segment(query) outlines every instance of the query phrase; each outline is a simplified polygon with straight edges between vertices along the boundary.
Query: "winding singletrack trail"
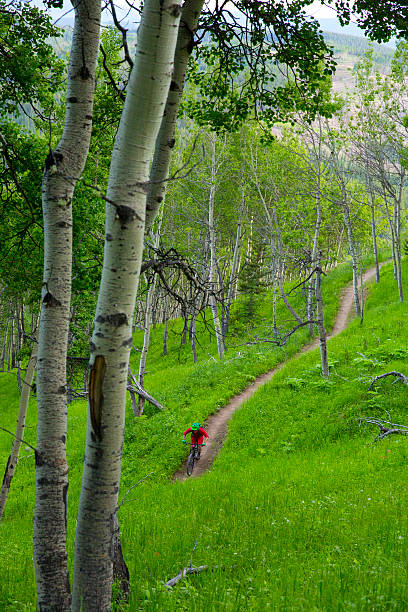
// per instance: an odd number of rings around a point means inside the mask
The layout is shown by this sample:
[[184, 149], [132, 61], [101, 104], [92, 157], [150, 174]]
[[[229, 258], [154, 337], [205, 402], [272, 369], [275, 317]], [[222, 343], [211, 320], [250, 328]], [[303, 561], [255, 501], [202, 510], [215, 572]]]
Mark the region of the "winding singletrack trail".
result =
[[[227, 405], [220, 409], [217, 413], [210, 416], [204, 426], [210, 437], [209, 441], [206, 446], [202, 448], [200, 460], [195, 466], [192, 477], [197, 478], [210, 469], [223, 444], [223, 441], [227, 434], [228, 427], [228, 423], [235, 411], [241, 407], [243, 403], [249, 399], [262, 385], [271, 380], [275, 373], [281, 369], [287, 362], [283, 362], [273, 369], [260, 376], [249, 386], [240, 393], [232, 398]], [[353, 287], [351, 284], [344, 289], [339, 309], [332, 331], [327, 337], [329, 339], [338, 334], [346, 328], [349, 320], [352, 315], [354, 304], [353, 291]], [[319, 347], [319, 339], [317, 338], [312, 342], [304, 346], [297, 354], [290, 358], [295, 359], [299, 355]], [[173, 480], [180, 480], [184, 481], [187, 478], [186, 473], [186, 465], [184, 464], [174, 475]], [[375, 268], [371, 268], [363, 274], [363, 284], [375, 277]]]

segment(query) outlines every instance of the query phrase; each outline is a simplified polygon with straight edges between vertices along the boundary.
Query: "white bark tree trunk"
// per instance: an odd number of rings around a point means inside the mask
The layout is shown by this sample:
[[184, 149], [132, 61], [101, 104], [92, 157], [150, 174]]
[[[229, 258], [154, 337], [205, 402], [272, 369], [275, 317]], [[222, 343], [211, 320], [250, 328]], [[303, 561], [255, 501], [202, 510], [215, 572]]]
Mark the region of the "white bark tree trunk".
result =
[[215, 136], [213, 133], [210, 137], [211, 163], [211, 178], [209, 198], [208, 211], [209, 238], [210, 254], [209, 285], [211, 290], [210, 301], [216, 338], [217, 343], [218, 355], [220, 360], [224, 358], [224, 351], [222, 331], [217, 306], [217, 302], [214, 293], [216, 289], [216, 237], [214, 221], [214, 208], [215, 202], [216, 180]]
[[146, 205], [146, 232], [151, 227], [165, 196], [171, 155], [175, 142], [175, 131], [177, 118], [184, 87], [185, 76], [187, 67], [193, 48], [194, 35], [196, 31], [199, 17], [205, 0], [186, 0], [183, 6], [174, 59], [174, 65], [171, 83], [168, 94], [163, 118], [158, 136], [150, 174], [151, 182], [149, 186]]
[[56, 150], [50, 152], [46, 160], [43, 181], [44, 249], [44, 271], [39, 336], [37, 375], [37, 403], [36, 486], [33, 548], [39, 609], [44, 611], [69, 610], [71, 601], [66, 548], [66, 520], [68, 481], [68, 468], [66, 458], [66, 355], [70, 314], [72, 242], [72, 198], [76, 182], [83, 170], [88, 152], [91, 135], [96, 63], [99, 45], [100, 13], [100, 0], [72, 0], [75, 11], [75, 23], [69, 64], [66, 110], [64, 132]]
[[372, 182], [367, 169], [367, 179], [370, 197], [371, 201], [370, 206], [370, 216], [371, 226], [372, 242], [374, 258], [375, 262], [376, 274], [376, 283], [379, 283], [380, 279], [380, 273], [378, 255], [377, 236], [376, 229], [375, 206], [375, 194], [374, 190], [372, 186]]
[[356, 247], [350, 213], [348, 198], [345, 184], [342, 176], [339, 176], [342, 199], [341, 202], [341, 206], [343, 217], [348, 239], [349, 252], [352, 259], [353, 281], [353, 288], [354, 300], [356, 315], [362, 320], [363, 315], [359, 297], [358, 280], [358, 260]]
[[111, 610], [112, 565], [111, 549], [120, 480], [124, 426], [126, 391], [130, 349], [132, 342], [132, 322], [144, 243], [146, 198], [150, 164], [170, 85], [181, 8], [174, 0], [146, 0], [139, 30], [135, 61], [128, 85], [126, 100], [114, 146], [107, 192], [105, 249], [103, 270], [91, 348], [91, 370], [85, 460], [76, 534], [73, 601], [73, 610], [107, 612]]
[[[143, 345], [140, 357], [139, 365], [138, 380], [140, 385], [144, 390], [144, 381], [147, 355], [150, 342], [150, 335], [152, 323], [152, 318], [153, 296], [156, 284], [156, 276], [147, 292], [145, 309], [144, 332], [144, 338]], [[161, 228], [163, 216], [163, 206], [162, 206], [159, 220], [157, 224], [156, 233], [154, 239], [154, 248], [157, 249], [159, 245]], [[139, 417], [143, 414], [145, 402], [145, 398], [140, 395], [138, 401], [138, 409], [137, 413]]]
[[238, 220], [236, 235], [229, 282], [227, 296], [223, 329], [223, 337], [225, 338], [228, 332], [231, 307], [237, 284], [238, 272], [241, 248], [242, 220], [241, 215]]
[[323, 304], [321, 288], [321, 276], [322, 272], [320, 265], [321, 254], [317, 252], [315, 287], [316, 301], [316, 317], [319, 337], [322, 372], [324, 378], [329, 378], [329, 371], [327, 351], [327, 341], [323, 315]]
[[[321, 159], [322, 137], [322, 128], [321, 121], [319, 121], [319, 131], [317, 147], [316, 162], [316, 192], [315, 196], [316, 208], [316, 220], [311, 257], [310, 272], [317, 266], [317, 259], [319, 248], [319, 241], [322, 218], [321, 185]], [[309, 282], [308, 287], [307, 314], [309, 322], [313, 320], [313, 306], [314, 282], [312, 277]], [[313, 323], [309, 323], [309, 330], [310, 336], [314, 336], [314, 327]]]

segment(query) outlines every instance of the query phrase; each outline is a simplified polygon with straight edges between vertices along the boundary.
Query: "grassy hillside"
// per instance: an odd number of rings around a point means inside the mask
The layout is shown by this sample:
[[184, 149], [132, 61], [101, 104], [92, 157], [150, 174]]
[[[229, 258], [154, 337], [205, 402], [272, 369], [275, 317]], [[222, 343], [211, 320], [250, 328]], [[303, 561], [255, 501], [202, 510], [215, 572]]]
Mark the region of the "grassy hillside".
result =
[[[128, 410], [122, 493], [150, 471], [154, 473], [133, 492], [135, 500], [120, 509], [125, 554], [133, 580], [130, 610], [262, 610], [266, 608], [288, 610], [403, 609], [406, 596], [406, 537], [404, 464], [407, 452], [406, 440], [395, 438], [373, 445], [374, 432], [359, 428], [356, 419], [362, 414], [383, 416], [386, 406], [396, 422], [408, 422], [405, 386], [385, 379], [373, 394], [366, 392], [371, 375], [394, 369], [407, 373], [406, 306], [390, 300], [397, 297], [389, 271], [379, 285], [371, 290], [363, 327], [355, 321], [347, 332], [329, 342], [332, 377], [326, 384], [318, 373], [317, 351], [290, 362], [271, 383], [258, 392], [233, 418], [226, 444], [210, 473], [198, 480], [171, 484], [171, 476], [186, 452], [180, 441], [180, 432], [194, 419], [203, 420], [257, 375], [293, 354], [308, 338], [303, 330], [282, 349], [266, 344], [245, 346], [243, 337], [250, 332], [240, 329], [223, 364], [216, 363], [210, 356], [214, 351], [213, 338], [203, 342], [197, 366], [191, 363], [190, 348], [180, 346], [179, 336], [173, 335], [168, 357], [160, 359], [162, 329], [155, 330], [148, 366], [147, 389], [168, 407], [168, 411], [135, 420]], [[31, 547], [34, 475], [34, 460], [26, 450], [19, 466], [0, 532], [0, 610], [35, 610], [35, 594]], [[69, 462], [70, 466], [69, 543], [71, 564], [87, 405], [78, 401], [69, 407]], [[18, 397], [13, 374], [0, 375], [0, 424], [13, 430]], [[348, 266], [330, 275], [324, 284], [328, 328], [333, 322], [341, 288], [351, 278]], [[192, 564], [218, 566], [215, 570], [190, 578], [169, 591], [163, 586], [185, 563], [197, 540]], [[259, 308], [255, 331], [261, 335], [268, 331], [271, 307], [267, 295]], [[10, 447], [10, 437], [0, 434], [0, 464], [4, 466]], [[26, 439], [35, 442], [34, 404], [30, 410]]]

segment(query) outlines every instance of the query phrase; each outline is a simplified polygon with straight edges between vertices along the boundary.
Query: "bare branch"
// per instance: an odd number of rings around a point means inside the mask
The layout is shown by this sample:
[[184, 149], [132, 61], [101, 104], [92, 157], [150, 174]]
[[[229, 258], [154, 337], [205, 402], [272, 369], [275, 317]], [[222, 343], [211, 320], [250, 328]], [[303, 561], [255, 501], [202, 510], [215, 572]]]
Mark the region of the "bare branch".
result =
[[372, 441], [375, 442], [388, 436], [394, 434], [403, 435], [408, 436], [408, 425], [403, 425], [395, 424], [378, 418], [372, 417], [362, 417], [358, 419], [360, 423], [365, 423], [372, 424], [378, 427], [380, 432], [378, 436]]
[[399, 372], [395, 371], [390, 371], [390, 372], [377, 376], [373, 379], [369, 387], [369, 391], [372, 388], [376, 381], [383, 378], [390, 376], [399, 377], [403, 383], [403, 384], [407, 385], [408, 383], [408, 378], [403, 374]]
[[[125, 500], [128, 495], [132, 489], [133, 489], [137, 486], [142, 482], [148, 478], [149, 476], [153, 474], [153, 472], [151, 472], [148, 474], [137, 482], [137, 483], [131, 486], [121, 500], [118, 505], [118, 510], [125, 502]], [[134, 499], [130, 500], [127, 501], [134, 501]]]
[[36, 454], [38, 450], [25, 440], [17, 437], [14, 433], [0, 426], [0, 430], [1, 430], [9, 434], [18, 441], [24, 444], [32, 449]]

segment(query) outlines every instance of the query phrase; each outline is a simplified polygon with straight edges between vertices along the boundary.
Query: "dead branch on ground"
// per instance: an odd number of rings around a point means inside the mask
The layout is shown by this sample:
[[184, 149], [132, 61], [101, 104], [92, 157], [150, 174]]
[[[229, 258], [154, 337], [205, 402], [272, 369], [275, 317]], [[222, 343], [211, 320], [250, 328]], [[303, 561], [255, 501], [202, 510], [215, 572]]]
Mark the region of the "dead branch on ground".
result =
[[389, 376], [394, 376], [400, 378], [403, 383], [403, 384], [408, 385], [408, 378], [403, 374], [399, 372], [395, 371], [390, 371], [390, 372], [377, 376], [372, 380], [370, 386], [369, 385], [369, 390], [372, 388], [376, 381]]
[[189, 574], [196, 574], [206, 570], [210, 567], [207, 565], [196, 567], [192, 567], [192, 560], [193, 554], [197, 546], [197, 541], [196, 541], [193, 549], [190, 556], [190, 565], [183, 568], [180, 571], [175, 577], [167, 581], [166, 584], [167, 587], [171, 588], [176, 585], [178, 581], [184, 578]]
[[383, 439], [388, 436], [393, 434], [404, 435], [408, 435], [408, 426], [406, 425], [397, 424], [381, 419], [373, 417], [359, 417], [360, 426], [363, 423], [372, 424], [378, 427], [380, 433], [376, 437], [373, 442]]

